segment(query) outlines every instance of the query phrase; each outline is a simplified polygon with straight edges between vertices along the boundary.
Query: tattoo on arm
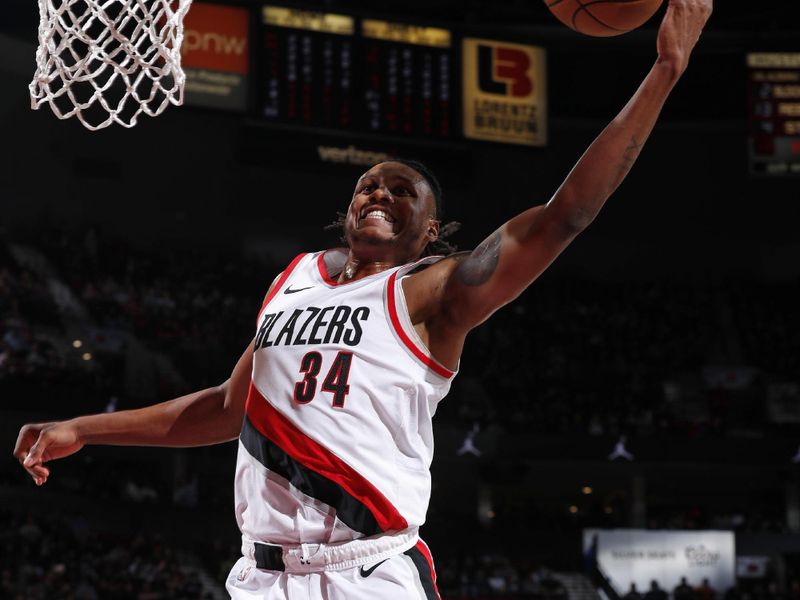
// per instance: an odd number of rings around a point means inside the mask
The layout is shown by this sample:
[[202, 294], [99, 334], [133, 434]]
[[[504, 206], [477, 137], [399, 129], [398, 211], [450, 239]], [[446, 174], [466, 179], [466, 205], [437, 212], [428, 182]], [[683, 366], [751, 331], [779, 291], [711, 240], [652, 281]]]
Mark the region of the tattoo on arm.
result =
[[457, 276], [459, 281], [468, 286], [479, 286], [486, 282], [492, 275], [495, 271], [499, 261], [501, 240], [502, 236], [499, 229], [481, 243], [457, 268]]
[[637, 142], [636, 137], [632, 135], [631, 141], [626, 148], [622, 158], [618, 167], [618, 181], [621, 181], [627, 175], [637, 158], [644, 144]]

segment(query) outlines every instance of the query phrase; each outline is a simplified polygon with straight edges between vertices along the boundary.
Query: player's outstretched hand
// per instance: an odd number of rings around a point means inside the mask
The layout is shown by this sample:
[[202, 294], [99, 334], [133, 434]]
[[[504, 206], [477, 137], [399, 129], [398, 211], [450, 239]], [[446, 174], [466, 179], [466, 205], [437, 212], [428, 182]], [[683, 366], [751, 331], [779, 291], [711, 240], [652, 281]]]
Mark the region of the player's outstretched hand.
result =
[[71, 421], [57, 422], [24, 425], [20, 430], [14, 450], [14, 455], [29, 474], [37, 485], [42, 486], [47, 480], [51, 471], [43, 464], [49, 461], [65, 457], [75, 453], [82, 448], [83, 444], [80, 440], [77, 428]]
[[690, 55], [700, 36], [704, 27], [712, 12], [713, 0], [670, 0], [658, 34], [657, 45], [659, 61], [670, 65], [679, 76], [686, 69]]

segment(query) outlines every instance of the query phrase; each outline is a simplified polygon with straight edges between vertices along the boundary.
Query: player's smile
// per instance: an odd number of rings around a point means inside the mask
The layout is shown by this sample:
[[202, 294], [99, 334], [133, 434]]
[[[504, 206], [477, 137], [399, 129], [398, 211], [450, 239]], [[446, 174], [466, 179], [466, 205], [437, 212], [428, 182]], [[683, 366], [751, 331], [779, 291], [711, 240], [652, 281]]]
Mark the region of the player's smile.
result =
[[394, 233], [394, 225], [397, 221], [388, 208], [377, 204], [373, 204], [364, 208], [360, 211], [358, 225], [360, 228], [370, 225], [375, 225], [381, 227], [389, 226]]

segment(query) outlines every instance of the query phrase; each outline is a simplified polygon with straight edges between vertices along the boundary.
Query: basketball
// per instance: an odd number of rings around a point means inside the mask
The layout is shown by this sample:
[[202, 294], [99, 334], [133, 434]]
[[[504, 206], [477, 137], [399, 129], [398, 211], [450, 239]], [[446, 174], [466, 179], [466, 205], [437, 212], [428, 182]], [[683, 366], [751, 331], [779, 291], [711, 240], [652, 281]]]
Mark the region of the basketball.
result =
[[587, 35], [601, 37], [607, 37], [619, 35], [630, 31], [645, 23], [657, 11], [663, 0], [598, 0], [586, 2], [579, 0], [545, 0], [548, 9], [562, 22], [574, 30]]

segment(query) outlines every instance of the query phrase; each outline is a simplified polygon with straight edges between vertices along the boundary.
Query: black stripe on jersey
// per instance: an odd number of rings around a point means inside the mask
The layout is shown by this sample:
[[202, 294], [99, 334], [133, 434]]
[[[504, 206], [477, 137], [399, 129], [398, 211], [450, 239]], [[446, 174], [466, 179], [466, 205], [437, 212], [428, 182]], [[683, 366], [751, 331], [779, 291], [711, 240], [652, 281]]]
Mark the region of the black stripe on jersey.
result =
[[410, 557], [418, 572], [421, 584], [426, 596], [426, 600], [440, 600], [439, 596], [437, 593], [430, 565], [420, 550], [415, 546], [404, 552], [404, 554]]
[[259, 432], [250, 421], [249, 417], [245, 415], [240, 439], [246, 450], [260, 463], [268, 469], [284, 478], [301, 492], [334, 508], [338, 518], [350, 528], [366, 535], [374, 535], [383, 532], [369, 508], [350, 494], [338, 484], [311, 470], [288, 455], [279, 447]]

